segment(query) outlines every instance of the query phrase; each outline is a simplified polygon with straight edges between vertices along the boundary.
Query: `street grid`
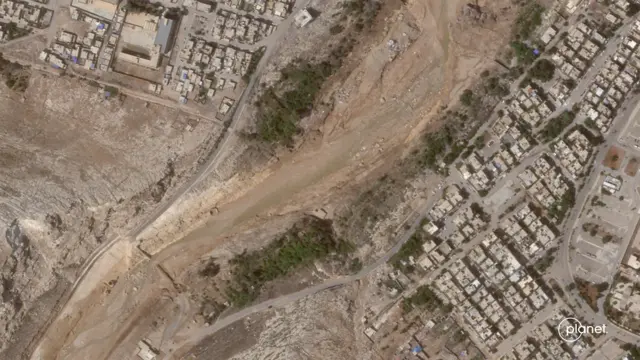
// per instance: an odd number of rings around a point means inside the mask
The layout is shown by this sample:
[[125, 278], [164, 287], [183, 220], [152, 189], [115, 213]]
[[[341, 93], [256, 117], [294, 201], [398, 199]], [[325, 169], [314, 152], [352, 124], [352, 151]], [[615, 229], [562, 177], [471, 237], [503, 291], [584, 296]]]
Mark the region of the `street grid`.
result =
[[[276, 306], [281, 306], [311, 294], [361, 279], [377, 269], [390, 259], [422, 224], [422, 218], [444, 195], [444, 191], [454, 185], [468, 190], [469, 198], [451, 208], [445, 207], [446, 212], [467, 208], [470, 203], [482, 204], [491, 214], [490, 224], [458, 244], [454, 240], [460, 230], [453, 222], [455, 215], [445, 216], [439, 225], [441, 233], [435, 233], [445, 241], [429, 250], [438, 256], [426, 255], [432, 264], [422, 268], [423, 274], [409, 289], [405, 289], [403, 296], [409, 296], [420, 286], [430, 284], [452, 267], [459, 267], [472, 249], [477, 248], [498, 225], [500, 215], [507, 209], [520, 203], [536, 202], [535, 196], [527, 193], [518, 175], [534, 164], [541, 156], [548, 152], [544, 144], [527, 150], [513, 167], [496, 177], [485, 198], [481, 198], [475, 190], [468, 186], [464, 175], [453, 168], [446, 182], [449, 187], [435, 190], [425, 206], [411, 217], [413, 223], [407, 231], [400, 232], [395, 246], [376, 262], [366, 267], [356, 275], [331, 280], [324, 284], [262, 303], [223, 318], [209, 327], [196, 330], [189, 337], [189, 343], [193, 343], [252, 313]], [[564, 289], [568, 288], [584, 266], [580, 261], [596, 260], [582, 256], [582, 252], [601, 252], [594, 256], [601, 268], [593, 266], [592, 280], [611, 280], [628, 244], [628, 234], [633, 225], [619, 236], [626, 236], [618, 246], [601, 246], [584, 236], [576, 240], [581, 230], [581, 220], [593, 192], [599, 193], [603, 178], [599, 176], [606, 146], [594, 146], [589, 162], [590, 171], [585, 177], [573, 180], [584, 184], [576, 187], [575, 205], [559, 225], [562, 235], [553, 241], [559, 250], [549, 271], [542, 276], [546, 283], [552, 279]], [[594, 312], [576, 292], [556, 296], [539, 311], [531, 315], [533, 320], [523, 324], [513, 336], [508, 336], [493, 350], [488, 348], [460, 312], [454, 311], [453, 316], [460, 327], [465, 328], [480, 350], [488, 357], [504, 356], [509, 359], [511, 350], [530, 336], [531, 331], [548, 322], [559, 324], [559, 316], [574, 316], [589, 324], [606, 324], [609, 331], [606, 335], [593, 340], [596, 348], [615, 339], [626, 342], [637, 342], [640, 337], [611, 323], [606, 317], [601, 306], [599, 312]], [[603, 66], [622, 42], [622, 37], [613, 37], [596, 57], [592, 66], [562, 104], [549, 116], [555, 116], [579, 103], [597, 74], [593, 70]], [[628, 150], [623, 143], [617, 142], [615, 137], [626, 123], [620, 119], [628, 118], [628, 110], [619, 113], [605, 136], [605, 143], [615, 143]], [[572, 357], [585, 358], [592, 356], [588, 342], [581, 342], [571, 347]], [[545, 353], [550, 354], [562, 350], [561, 344], [551, 342]], [[617, 32], [623, 34], [630, 29], [633, 19], [628, 19]], [[601, 214], [616, 224], [623, 225], [614, 213]], [[617, 200], [628, 208], [635, 206], [629, 194], [629, 200]], [[497, 141], [490, 142], [489, 148], [497, 151], [500, 147], [500, 136]], [[569, 179], [573, 177], [561, 166], [558, 174]], [[480, 127], [479, 133], [483, 134], [495, 119]], [[621, 192], [628, 193], [632, 179], [628, 179]], [[483, 149], [482, 154], [485, 159], [492, 155], [491, 150]], [[632, 224], [637, 215], [624, 212]], [[581, 125], [586, 117], [582, 114], [575, 121]], [[441, 248], [445, 246], [456, 250], [441, 252]], [[421, 265], [421, 259], [408, 260]], [[514, 213], [524, 206], [515, 206]], [[566, 129], [560, 136], [568, 135]], [[605, 265], [600, 257], [606, 258]], [[577, 248], [584, 247], [581, 253]], [[502, 104], [496, 110], [504, 108]]]
[[[593, 169], [584, 177], [578, 180], [561, 166], [556, 178], [574, 179], [576, 186], [575, 204], [565, 219], [556, 224], [561, 230], [561, 235], [553, 239], [553, 243], [559, 250], [550, 269], [543, 277], [545, 281], [554, 280], [564, 289], [573, 283], [576, 276], [594, 282], [611, 282], [631, 242], [633, 233], [640, 218], [638, 207], [640, 196], [633, 177], [623, 173], [624, 165], [613, 171], [602, 165], [608, 146], [615, 145], [625, 149], [627, 158], [640, 156], [640, 117], [625, 106], [638, 100], [631, 96], [623, 104], [620, 112], [604, 135], [605, 146], [595, 146], [590, 158]], [[385, 264], [421, 226], [423, 218], [452, 185], [469, 190], [469, 198], [456, 205], [452, 212], [468, 207], [471, 203], [482, 204], [491, 216], [487, 225], [465, 236], [461, 243], [453, 243], [452, 238], [461, 230], [453, 221], [454, 215], [444, 217], [440, 234], [446, 240], [432, 250], [441, 251], [446, 245], [451, 249], [440, 256], [438, 261], [430, 256], [434, 266], [425, 268], [421, 278], [402, 295], [407, 297], [420, 286], [430, 284], [451, 268], [466, 261], [471, 249], [477, 249], [489, 237], [502, 221], [498, 216], [517, 203], [541, 202], [518, 177], [543, 156], [552, 152], [543, 144], [524, 150], [512, 166], [493, 179], [484, 198], [479, 195], [477, 187], [471, 186], [465, 175], [452, 167], [446, 187], [437, 189], [422, 209], [406, 220], [409, 229], [404, 231], [404, 222], [399, 228], [396, 245], [378, 260], [367, 266], [357, 274], [331, 280], [313, 287], [254, 305], [219, 319], [209, 326], [191, 330], [187, 337], [189, 343], [194, 343], [234, 322], [255, 313], [282, 306], [315, 293], [360, 280]], [[597, 312], [590, 308], [574, 290], [564, 297], [553, 296], [523, 322], [514, 334], [509, 334], [489, 348], [477, 336], [476, 331], [459, 312], [453, 314], [458, 324], [469, 332], [476, 345], [486, 356], [510, 358], [510, 352], [529, 337], [532, 332], [544, 324], [558, 322], [559, 316], [573, 315], [593, 324], [606, 324], [610, 330], [604, 337], [595, 340], [597, 345], [608, 346], [615, 339], [626, 342], [638, 342], [640, 337], [618, 326], [607, 318], [602, 305]], [[557, 102], [558, 107], [544, 118], [552, 118], [580, 103], [597, 74], [592, 70], [602, 68], [624, 40], [622, 36], [610, 39], [599, 52], [592, 64], [563, 102]], [[220, 151], [206, 165], [203, 170], [176, 195], [156, 211], [150, 219], [126, 236], [105, 243], [90, 257], [74, 286], [74, 290], [92, 266], [114, 243], [124, 239], [135, 242], [135, 238], [146, 229], [181, 195], [188, 191], [216, 166]], [[619, 243], [607, 244], [583, 231], [582, 225], [593, 220], [621, 238]], [[602, 170], [623, 178], [622, 188], [613, 196], [601, 194]], [[178, 35], [184, 42], [188, 39], [188, 29], [199, 29], [195, 10], [187, 16]], [[492, 144], [481, 152], [484, 159], [488, 159], [502, 147], [499, 136]], [[596, 356], [587, 350], [590, 346], [583, 341], [577, 350], [572, 348], [573, 354], [580, 359]], [[255, 84], [255, 76], [241, 95], [234, 109], [244, 110], [244, 101]], [[224, 148], [233, 134], [236, 118], [233, 110], [229, 115], [231, 122], [220, 148]], [[291, 23], [287, 18], [269, 40], [270, 44], [275, 43]], [[625, 21], [616, 33], [627, 34], [633, 26], [634, 18]], [[269, 46], [255, 73], [261, 72], [273, 50], [274, 46]], [[594, 208], [589, 202], [596, 195], [602, 199], [604, 206]], [[492, 119], [478, 131], [482, 135], [496, 119]], [[583, 124], [586, 117], [584, 113], [576, 118], [576, 123]], [[550, 196], [557, 199], [563, 196], [564, 191]], [[506, 109], [507, 105], [503, 103], [496, 110]], [[515, 208], [514, 213], [522, 209], [522, 205]], [[147, 95], [128, 90], [131, 94]], [[532, 258], [536, 259], [544, 254], [540, 253]], [[530, 260], [525, 260], [523, 267], [529, 264]], [[500, 159], [510, 156], [506, 152]], [[556, 350], [546, 349], [549, 354]], [[516, 137], [507, 137], [516, 142]], [[171, 358], [171, 354], [167, 354], [165, 359]], [[560, 136], [569, 134], [566, 130]], [[594, 351], [602, 351], [596, 346]]]
[[[594, 145], [594, 151], [589, 151], [588, 172], [571, 174], [562, 166], [558, 175], [575, 181], [577, 206], [570, 210], [568, 219], [558, 220], [561, 231], [570, 226], [555, 243], [562, 250], [544, 280], [554, 279], [565, 286], [572, 284], [574, 276], [584, 277], [595, 283], [610, 282], [622, 259], [638, 219], [636, 208], [638, 200], [633, 178], [623, 178], [623, 185], [618, 193], [603, 200], [605, 207], [592, 212], [602, 227], [611, 230], [619, 239], [619, 244], [603, 244], [601, 240], [584, 233], [580, 228], [589, 217], [581, 218], [588, 199], [600, 193], [603, 177], [596, 175], [601, 171], [606, 146]], [[528, 148], [512, 169], [502, 173], [505, 164], [510, 162], [503, 157], [501, 167], [493, 166], [500, 174], [488, 186], [480, 183], [487, 180], [476, 179], [471, 190], [473, 196], [477, 190], [489, 189], [488, 194], [481, 202], [493, 214], [498, 214], [522, 200], [514, 194], [523, 189], [520, 179], [516, 178], [522, 171], [532, 166], [544, 152], [543, 147]], [[599, 311], [595, 314], [574, 291], [566, 299], [565, 316], [575, 316], [594, 323], [608, 324], [611, 330], [603, 339], [596, 339], [597, 344], [616, 338], [623, 341], [635, 342], [638, 337], [608, 321], [603, 313], [602, 298]], [[622, 37], [615, 37], [607, 43], [604, 50], [597, 56], [593, 65], [580, 80], [575, 88], [567, 97], [567, 101], [557, 109], [551, 117], [579, 103], [596, 76], [594, 69], [604, 66], [623, 41]], [[499, 145], [502, 133], [496, 141], [489, 141], [490, 147], [480, 151], [482, 158], [478, 158], [460, 173], [453, 169], [450, 176], [455, 182], [465, 187], [465, 180], [482, 165], [482, 159], [491, 158]], [[613, 121], [604, 136], [605, 144], [614, 144], [626, 150], [628, 154], [635, 155], [614, 138], [625, 123], [618, 120], [625, 117], [624, 112]], [[518, 336], [506, 338], [498, 347], [499, 352], [493, 352], [491, 356], [506, 355], [515, 347]], [[590, 355], [589, 344], [583, 343], [572, 347], [573, 356], [583, 358]], [[442, 274], [441, 269], [450, 269], [454, 263], [446, 260], [431, 273]], [[476, 328], [461, 317], [459, 323], [471, 333], [475, 333]], [[416, 285], [429, 284], [434, 275], [427, 275]], [[486, 342], [476, 337], [477, 345], [486, 353]], [[517, 333], [521, 340], [531, 329], [527, 326]], [[534, 196], [538, 190], [526, 196], [534, 201], [545, 201], [544, 198]], [[439, 234], [452, 240], [449, 224], [446, 224], [446, 231]], [[580, 113], [575, 121], [583, 125], [587, 113]], [[629, 19], [619, 30], [623, 34], [631, 27]], [[486, 236], [484, 232], [471, 239], [469, 244], [476, 244], [477, 239]], [[552, 189], [552, 195], [557, 199], [564, 193]], [[461, 247], [462, 251], [455, 258], [465, 257], [467, 248]], [[554, 308], [565, 301], [556, 298]], [[545, 207], [553, 206], [553, 200], [547, 200]], [[541, 317], [545, 320], [550, 317], [537, 314], [535, 318]], [[489, 230], [495, 226], [493, 217]], [[533, 172], [532, 176], [547, 176]], [[627, 99], [621, 106], [626, 110]], [[481, 128], [479, 132], [484, 135], [485, 128]], [[514, 213], [523, 207], [516, 206]], [[518, 140], [517, 133], [511, 140]], [[556, 156], [552, 155], [553, 160], [558, 161]], [[565, 130], [561, 136], [568, 135]], [[616, 177], [621, 170], [612, 175]]]

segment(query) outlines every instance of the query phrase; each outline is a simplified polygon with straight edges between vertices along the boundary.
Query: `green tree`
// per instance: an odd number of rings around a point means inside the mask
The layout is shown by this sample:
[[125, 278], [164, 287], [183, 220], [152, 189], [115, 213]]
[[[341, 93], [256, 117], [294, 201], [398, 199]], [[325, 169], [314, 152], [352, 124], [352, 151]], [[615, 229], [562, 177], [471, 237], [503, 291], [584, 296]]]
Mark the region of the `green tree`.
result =
[[460, 100], [463, 105], [468, 106], [472, 105], [474, 98], [473, 91], [469, 89], [465, 89], [467, 90], [464, 90], [460, 97]]
[[517, 63], [527, 65], [532, 63], [535, 59], [535, 54], [533, 53], [533, 49], [529, 48], [525, 43], [518, 41], [514, 41], [511, 43], [511, 47], [514, 51], [515, 55], [519, 62]]
[[552, 79], [555, 71], [555, 65], [550, 60], [546, 59], [541, 59], [536, 61], [529, 71], [529, 76], [536, 79], [546, 82]]
[[531, 36], [533, 32], [542, 22], [542, 13], [544, 12], [545, 8], [536, 1], [527, 1], [528, 5], [524, 6], [519, 12], [513, 28], [514, 38], [521, 40], [526, 40]]

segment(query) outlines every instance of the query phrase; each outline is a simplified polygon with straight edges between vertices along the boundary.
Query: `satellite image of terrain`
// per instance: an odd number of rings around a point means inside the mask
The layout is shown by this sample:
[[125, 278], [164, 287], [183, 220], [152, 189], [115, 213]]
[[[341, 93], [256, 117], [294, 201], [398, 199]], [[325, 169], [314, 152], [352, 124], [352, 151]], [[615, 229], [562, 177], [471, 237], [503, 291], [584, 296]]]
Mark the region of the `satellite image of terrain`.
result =
[[0, 360], [543, 360], [640, 360], [640, 179], [640, 44], [640, 0], [112, 0], [0, 0], [0, 217], [6, 236], [0, 243]]

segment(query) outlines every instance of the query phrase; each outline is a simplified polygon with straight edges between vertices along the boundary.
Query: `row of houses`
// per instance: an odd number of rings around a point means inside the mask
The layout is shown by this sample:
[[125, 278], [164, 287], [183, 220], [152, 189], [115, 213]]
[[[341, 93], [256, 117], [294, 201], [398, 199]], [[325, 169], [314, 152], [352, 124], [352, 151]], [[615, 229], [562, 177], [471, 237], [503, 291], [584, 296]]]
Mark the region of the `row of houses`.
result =
[[461, 172], [463, 179], [467, 180], [477, 191], [485, 190], [491, 187], [495, 178], [505, 173], [515, 166], [526, 154], [533, 147], [528, 137], [519, 130], [515, 116], [508, 112], [496, 121], [491, 129], [492, 133], [504, 141], [500, 149], [494, 153], [486, 160], [477, 152], [473, 152], [465, 159], [463, 159], [462, 166], [457, 169]]
[[236, 41], [240, 43], [250, 44], [254, 44], [273, 33], [277, 26], [266, 20], [245, 15], [241, 15], [225, 10], [219, 10], [216, 17], [212, 32], [212, 37], [217, 41], [221, 40], [230, 41]]
[[582, 76], [587, 69], [591, 60], [595, 57], [607, 40], [605, 36], [596, 30], [594, 26], [584, 20], [570, 28], [565, 39], [558, 47], [557, 51], [552, 55], [552, 60], [565, 76], [576, 81]]
[[455, 210], [463, 201], [464, 197], [460, 189], [457, 185], [451, 185], [444, 190], [444, 194], [443, 198], [439, 199], [429, 212], [428, 215], [430, 219], [434, 222], [441, 220], [444, 216], [449, 214]]
[[50, 62], [55, 67], [66, 67], [66, 65], [76, 65], [88, 70], [110, 71], [112, 61], [116, 54], [116, 49], [120, 37], [119, 33], [123, 27], [126, 11], [123, 6], [115, 8], [113, 19], [105, 19], [74, 6], [70, 8], [70, 16], [72, 20], [87, 24], [88, 31], [82, 35], [65, 30], [58, 32], [55, 39], [50, 45], [50, 47], [41, 54], [41, 59], [49, 58], [49, 60], [56, 58], [64, 60], [64, 66]]
[[518, 344], [513, 347], [512, 351], [501, 357], [500, 360], [550, 359], [559, 360], [572, 360], [583, 354], [588, 350], [589, 346], [586, 338], [591, 336], [585, 333], [579, 340], [569, 343], [564, 340], [559, 336], [557, 328], [561, 321], [568, 318], [578, 318], [570, 309], [559, 308], [554, 312], [552, 316], [529, 333], [527, 337], [521, 340]]
[[89, 16], [81, 15], [80, 19], [88, 24], [91, 30], [83, 37], [79, 37], [77, 34], [63, 30], [56, 34], [55, 41], [50, 45], [50, 49], [46, 51], [62, 59], [66, 62], [81, 66], [88, 70], [95, 70], [99, 56], [104, 46], [105, 50], [101, 53], [108, 55], [109, 61], [115, 50], [115, 45], [118, 39], [107, 39], [105, 42], [105, 35], [108, 28], [109, 24], [96, 19]]
[[0, 22], [5, 24], [2, 30], [2, 40], [11, 40], [19, 33], [23, 35], [30, 31], [33, 28], [45, 28], [49, 25], [53, 16], [53, 11], [40, 6], [33, 5], [25, 1], [2, 0], [0, 3]]
[[560, 139], [551, 144], [551, 149], [555, 158], [559, 160], [561, 165], [570, 173], [574, 180], [586, 173], [589, 158], [593, 152], [593, 146], [587, 137], [580, 131], [577, 129], [568, 134], [564, 139]]
[[[239, 82], [231, 77], [236, 76], [241, 76], [247, 73], [253, 54], [249, 52], [229, 46], [225, 46], [215, 43], [211, 43], [199, 38], [192, 38], [187, 42], [185, 47], [181, 50], [180, 56], [188, 65], [178, 70], [178, 78], [175, 82], [173, 88], [179, 95], [179, 100], [184, 103], [191, 92], [198, 88], [198, 92], [194, 99], [199, 102], [203, 102], [214, 97], [217, 91], [228, 89], [235, 90]], [[165, 74], [165, 84], [171, 83], [171, 69]], [[229, 101], [223, 101], [221, 108], [227, 108]], [[230, 77], [222, 77], [226, 73]]]
[[552, 113], [552, 110], [548, 103], [539, 96], [536, 89], [531, 86], [527, 86], [525, 89], [521, 89], [511, 101], [507, 110], [523, 121], [533, 127], [537, 126]]
[[551, 99], [555, 102], [556, 106], [560, 106], [563, 105], [570, 95], [572, 90], [567, 84], [565, 80], [559, 79], [550, 87], [547, 93]]
[[570, 191], [572, 184], [566, 179], [562, 173], [553, 163], [547, 154], [542, 154], [533, 164], [525, 169], [518, 177], [529, 194], [544, 208], [550, 208], [556, 201], [560, 201], [567, 191]]
[[453, 305], [462, 315], [469, 330], [474, 332], [488, 347], [494, 347], [518, 329], [518, 324], [527, 321], [546, 305], [549, 299], [547, 295], [527, 273], [517, 259], [498, 238], [491, 232], [482, 242], [482, 246], [474, 248], [465, 258], [455, 262], [434, 281], [435, 292], [448, 303]]
[[246, 74], [253, 54], [250, 52], [230, 46], [225, 46], [217, 43], [207, 42], [205, 40], [197, 38], [193, 38], [187, 41], [179, 56], [189, 65], [199, 69], [203, 72], [220, 72], [240, 76]]
[[640, 73], [640, 35], [640, 20], [636, 20], [629, 34], [625, 37], [614, 55], [606, 61], [605, 65], [598, 73], [585, 96], [581, 109], [581, 113], [586, 116], [602, 133], [606, 133], [609, 129], [615, 115], [616, 110], [624, 100], [627, 95], [637, 81]]
[[549, 249], [553, 243], [552, 241], [557, 237], [553, 230], [548, 226], [546, 221], [542, 216], [538, 216], [532, 209], [532, 205], [526, 204], [512, 216], [500, 222], [500, 227], [516, 247], [519, 252], [531, 259], [541, 255], [543, 251]]
[[220, 3], [234, 9], [245, 11], [250, 13], [267, 14], [281, 18], [285, 18], [292, 10], [294, 4], [293, 0], [289, 1], [277, 0], [222, 0]]
[[631, 5], [629, 2], [633, 0], [614, 0], [609, 2], [608, 12], [605, 16], [605, 20], [606, 20], [612, 25], [618, 25], [626, 18]]

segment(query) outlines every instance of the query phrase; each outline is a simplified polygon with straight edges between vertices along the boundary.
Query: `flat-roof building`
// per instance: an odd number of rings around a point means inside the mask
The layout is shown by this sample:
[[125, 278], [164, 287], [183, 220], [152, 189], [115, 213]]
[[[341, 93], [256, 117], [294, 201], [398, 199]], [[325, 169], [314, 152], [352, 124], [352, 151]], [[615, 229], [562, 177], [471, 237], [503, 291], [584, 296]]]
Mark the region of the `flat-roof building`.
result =
[[117, 1], [111, 0], [72, 0], [72, 6], [77, 8], [85, 12], [105, 20], [111, 21], [115, 15], [117, 10]]
[[306, 25], [314, 19], [307, 9], [303, 9], [296, 14], [294, 20], [297, 26], [302, 27], [306, 26]]
[[173, 20], [147, 13], [133, 13], [129, 12], [125, 19], [121, 35], [120, 50], [117, 56], [118, 59], [154, 69], [158, 67], [162, 56], [172, 48], [172, 41], [175, 22]]

